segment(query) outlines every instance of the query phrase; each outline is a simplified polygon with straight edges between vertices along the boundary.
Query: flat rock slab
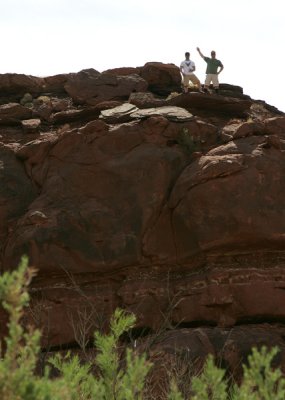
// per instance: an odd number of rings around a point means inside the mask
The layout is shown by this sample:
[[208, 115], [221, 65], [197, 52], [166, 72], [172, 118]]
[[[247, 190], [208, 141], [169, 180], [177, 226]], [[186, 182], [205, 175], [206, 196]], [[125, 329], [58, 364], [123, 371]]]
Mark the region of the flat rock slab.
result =
[[242, 99], [222, 96], [217, 94], [206, 94], [202, 93], [192, 92], [193, 93], [182, 94], [178, 96], [171, 98], [165, 102], [169, 105], [176, 106], [185, 108], [189, 110], [194, 109], [209, 111], [216, 113], [223, 113], [229, 115], [241, 116], [247, 111], [249, 110], [253, 102], [248, 99]]
[[130, 120], [131, 118], [131, 114], [139, 110], [135, 105], [129, 103], [125, 103], [123, 104], [110, 109], [104, 110], [101, 111], [100, 119], [103, 119], [105, 122], [110, 123], [115, 123], [126, 122]]
[[7, 125], [16, 123], [20, 120], [31, 118], [32, 114], [32, 110], [26, 107], [25, 107], [18, 103], [9, 103], [0, 106], [0, 125], [4, 125], [7, 124]]
[[100, 111], [94, 106], [90, 106], [83, 109], [72, 109], [58, 112], [53, 114], [50, 120], [54, 123], [59, 124], [71, 122], [81, 120], [95, 119], [98, 118]]
[[139, 110], [131, 114], [131, 118], [134, 119], [141, 119], [150, 117], [155, 116], [163, 116], [169, 120], [177, 122], [182, 122], [189, 121], [193, 119], [193, 115], [189, 112], [183, 108], [174, 106], [162, 106], [162, 107], [143, 109], [144, 110]]
[[171, 121], [182, 122], [189, 121], [193, 119], [193, 115], [186, 110], [180, 107], [170, 106], [164, 106], [160, 107], [143, 109], [139, 109], [135, 106], [129, 103], [126, 103], [122, 105], [111, 109], [102, 111], [100, 117], [103, 120], [108, 123], [118, 123], [125, 122], [136, 119], [144, 119], [155, 116], [162, 116], [166, 118]]

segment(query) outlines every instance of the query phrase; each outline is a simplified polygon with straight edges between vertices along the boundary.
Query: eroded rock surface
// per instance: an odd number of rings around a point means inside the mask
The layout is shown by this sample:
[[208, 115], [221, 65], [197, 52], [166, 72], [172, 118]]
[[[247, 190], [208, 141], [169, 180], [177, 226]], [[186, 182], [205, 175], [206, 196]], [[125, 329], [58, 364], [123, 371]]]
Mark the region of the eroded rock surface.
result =
[[[244, 95], [241, 88], [227, 84], [222, 85], [220, 94], [210, 95], [192, 92], [186, 95], [179, 93], [179, 69], [171, 64], [149, 63], [144, 67], [109, 70], [102, 74], [92, 69], [77, 73], [44, 78], [0, 76], [0, 87], [4, 88], [0, 110], [0, 169], [2, 180], [0, 192], [1, 236], [1, 271], [16, 268], [22, 254], [27, 254], [39, 273], [31, 285], [31, 319], [43, 329], [43, 346], [47, 348], [77, 343], [80, 324], [88, 324], [86, 335], [91, 337], [94, 329], [106, 328], [110, 316], [116, 307], [126, 308], [137, 315], [136, 330], [152, 334], [163, 331], [163, 337], [149, 352], [163, 351], [168, 359], [174, 348], [201, 361], [208, 351], [227, 361], [230, 370], [234, 372], [253, 344], [278, 344], [281, 349], [280, 363], [284, 368], [285, 268], [284, 244], [285, 240], [284, 194], [285, 180], [285, 115], [273, 107]], [[22, 99], [26, 92], [27, 107], [15, 102], [15, 98]], [[6, 330], [2, 322], [1, 334]]]

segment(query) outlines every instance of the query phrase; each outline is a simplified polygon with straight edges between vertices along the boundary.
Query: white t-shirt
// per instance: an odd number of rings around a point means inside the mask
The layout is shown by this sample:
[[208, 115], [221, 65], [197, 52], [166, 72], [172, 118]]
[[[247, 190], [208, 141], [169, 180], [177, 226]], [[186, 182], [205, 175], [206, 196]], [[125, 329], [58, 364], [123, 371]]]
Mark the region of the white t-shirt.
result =
[[181, 62], [180, 67], [182, 70], [183, 74], [188, 75], [192, 74], [194, 69], [195, 69], [195, 63], [193, 61], [189, 60], [190, 61], [185, 60]]

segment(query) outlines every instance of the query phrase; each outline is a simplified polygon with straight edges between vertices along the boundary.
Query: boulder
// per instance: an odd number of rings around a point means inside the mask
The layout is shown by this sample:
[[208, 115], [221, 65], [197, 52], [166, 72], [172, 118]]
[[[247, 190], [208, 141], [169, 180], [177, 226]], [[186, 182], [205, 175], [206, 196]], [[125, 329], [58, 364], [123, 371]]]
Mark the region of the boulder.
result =
[[148, 84], [142, 78], [137, 75], [117, 76], [105, 73], [101, 74], [96, 71], [83, 71], [72, 75], [67, 81], [65, 85], [65, 90], [72, 98], [76, 103], [94, 105], [104, 101], [125, 99], [126, 100], [132, 92], [136, 91], [140, 92], [146, 90]]
[[41, 120], [39, 119], [29, 119], [27, 120], [22, 120], [21, 123], [23, 130], [24, 133], [34, 133], [38, 132], [39, 128], [41, 124]]
[[0, 106], [0, 125], [10, 125], [19, 124], [21, 120], [30, 118], [32, 115], [32, 111], [31, 109], [21, 105], [18, 103], [9, 103]]
[[232, 123], [225, 126], [222, 130], [222, 134], [230, 135], [232, 139], [233, 138], [236, 139], [253, 135], [260, 135], [264, 134], [264, 125], [261, 123], [253, 121], [249, 121], [249, 122], [236, 123]]
[[43, 82], [43, 78], [36, 77], [22, 74], [7, 73], [5, 74], [0, 74], [0, 90], [1, 96], [9, 96], [16, 95], [19, 99], [26, 93], [31, 93], [32, 95], [36, 95], [40, 93], [42, 89]]
[[43, 83], [42, 88], [43, 92], [45, 92], [49, 94], [58, 95], [66, 94], [64, 87], [68, 79], [71, 74], [59, 74], [54, 76], [44, 77], [43, 79]]
[[269, 118], [264, 121], [265, 129], [266, 133], [271, 134], [278, 134], [282, 136], [284, 139], [285, 135], [285, 117], [283, 116], [279, 116], [281, 117], [277, 117]]
[[144, 66], [139, 68], [139, 72], [141, 77], [148, 83], [148, 90], [158, 95], [166, 96], [172, 92], [181, 90], [181, 75], [178, 67], [173, 64], [166, 64], [159, 62], [147, 62]]
[[142, 109], [146, 108], [150, 108], [164, 106], [165, 104], [165, 99], [156, 98], [151, 92], [132, 92], [129, 97], [128, 102], [137, 106], [137, 107]]
[[194, 92], [190, 92], [192, 93], [183, 94], [174, 97], [166, 101], [167, 105], [171, 105], [185, 108], [191, 112], [191, 110], [195, 110], [196, 113], [203, 112], [214, 114], [221, 114], [235, 116], [244, 116], [246, 112], [248, 112], [252, 104], [252, 100], [248, 99], [241, 99], [213, 94], [207, 94]]

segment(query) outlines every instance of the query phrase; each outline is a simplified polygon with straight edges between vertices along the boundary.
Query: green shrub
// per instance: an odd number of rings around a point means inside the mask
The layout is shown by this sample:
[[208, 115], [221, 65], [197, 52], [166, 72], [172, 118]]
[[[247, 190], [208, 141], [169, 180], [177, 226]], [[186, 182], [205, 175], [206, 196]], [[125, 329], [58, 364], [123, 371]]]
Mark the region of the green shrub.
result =
[[253, 348], [252, 353], [248, 358], [249, 364], [248, 366], [243, 365], [244, 373], [243, 382], [240, 388], [235, 387], [235, 392], [233, 396], [233, 400], [245, 400], [249, 399], [256, 400], [285, 400], [285, 380], [279, 368], [274, 370], [271, 366], [273, 360], [278, 351], [276, 347], [272, 348], [269, 352], [264, 345], [260, 350]]
[[118, 340], [123, 333], [133, 327], [136, 318], [120, 309], [116, 310], [110, 324], [111, 331], [109, 335], [102, 335], [98, 332], [95, 333], [95, 342], [98, 352], [95, 363], [99, 371], [99, 376], [95, 377], [91, 372], [92, 363], [81, 364], [78, 356], [71, 357], [69, 353], [65, 358], [57, 355], [49, 361], [60, 373], [59, 378], [50, 379], [48, 367], [45, 371], [44, 376], [40, 377], [35, 374], [35, 370], [40, 350], [40, 332], [29, 327], [25, 330], [20, 323], [25, 309], [29, 302], [28, 285], [35, 272], [28, 268], [28, 260], [24, 256], [18, 270], [8, 273], [4, 273], [0, 280], [0, 297], [3, 307], [9, 313], [8, 335], [6, 339], [6, 349], [0, 361], [0, 400], [76, 400], [80, 399], [113, 400], [142, 400], [145, 379], [151, 367], [151, 363], [147, 361], [144, 355], [138, 356], [128, 349], [126, 353], [126, 365], [124, 369], [120, 365], [118, 347]]
[[215, 366], [213, 357], [209, 356], [204, 368], [202, 375], [198, 377], [193, 377], [192, 382], [192, 388], [194, 395], [192, 400], [206, 400], [209, 398], [209, 394], [211, 394], [211, 400], [227, 400], [227, 384], [225, 378], [224, 380], [225, 371]]
[[177, 141], [179, 145], [183, 148], [186, 153], [190, 155], [194, 152], [199, 150], [200, 147], [198, 142], [195, 139], [193, 135], [191, 135], [188, 129], [189, 128], [183, 128], [179, 133], [177, 137]]

